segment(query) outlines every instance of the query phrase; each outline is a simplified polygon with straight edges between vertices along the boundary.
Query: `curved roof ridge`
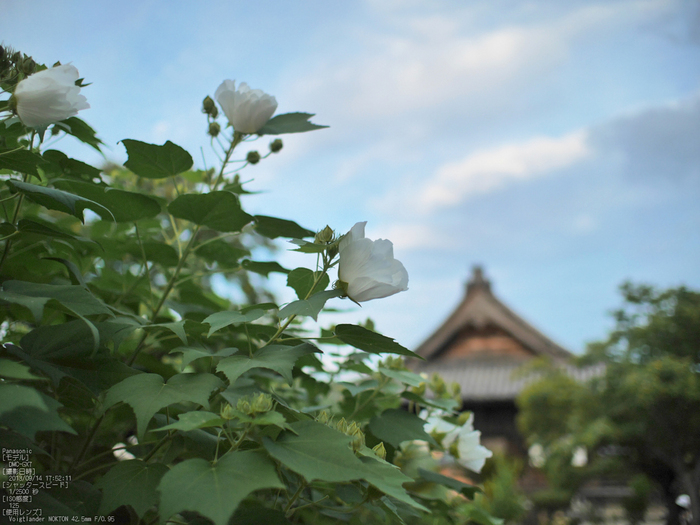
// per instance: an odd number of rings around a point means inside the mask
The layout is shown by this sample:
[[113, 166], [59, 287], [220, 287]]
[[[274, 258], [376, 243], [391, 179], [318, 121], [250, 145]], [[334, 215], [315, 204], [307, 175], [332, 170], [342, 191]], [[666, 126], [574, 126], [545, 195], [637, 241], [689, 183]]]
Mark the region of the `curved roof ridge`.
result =
[[475, 266], [473, 272], [472, 277], [468, 283], [466, 295], [457, 307], [435, 332], [424, 341], [416, 350], [418, 354], [429, 360], [437, 358], [450, 344], [462, 329], [469, 326], [473, 326], [479, 328], [488, 325], [494, 325], [504, 330], [536, 355], [546, 355], [558, 360], [570, 358], [572, 354], [539, 331], [494, 296], [491, 290], [490, 282], [484, 278], [481, 267]]

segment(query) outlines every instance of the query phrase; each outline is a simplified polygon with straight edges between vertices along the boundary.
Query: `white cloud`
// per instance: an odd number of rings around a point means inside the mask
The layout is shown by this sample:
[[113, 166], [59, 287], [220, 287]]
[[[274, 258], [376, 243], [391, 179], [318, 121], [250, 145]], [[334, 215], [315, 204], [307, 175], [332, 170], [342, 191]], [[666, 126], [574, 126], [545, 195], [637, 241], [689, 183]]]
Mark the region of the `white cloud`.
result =
[[499, 189], [512, 182], [534, 179], [576, 163], [591, 155], [591, 151], [586, 143], [587, 135], [586, 131], [577, 131], [558, 138], [538, 137], [519, 143], [514, 143], [475, 152], [460, 161], [448, 163], [438, 168], [417, 196], [420, 208], [424, 211], [430, 211], [438, 207], [455, 205], [473, 195], [488, 193]]

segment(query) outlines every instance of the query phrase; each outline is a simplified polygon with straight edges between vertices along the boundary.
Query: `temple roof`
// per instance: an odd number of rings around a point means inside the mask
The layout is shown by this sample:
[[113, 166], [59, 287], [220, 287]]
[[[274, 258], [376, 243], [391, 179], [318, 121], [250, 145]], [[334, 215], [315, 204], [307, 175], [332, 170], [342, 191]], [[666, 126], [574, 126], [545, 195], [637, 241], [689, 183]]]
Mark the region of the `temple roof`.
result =
[[[426, 341], [417, 348], [416, 352], [430, 362], [448, 360], [447, 351], [454, 346], [459, 338], [465, 338], [470, 331], [475, 333], [486, 330], [496, 331], [506, 337], [511, 339], [522, 349], [523, 357], [547, 356], [557, 361], [564, 361], [571, 357], [570, 353], [533, 327], [495, 297], [491, 290], [491, 284], [484, 276], [481, 266], [475, 266], [466, 288], [466, 293], [462, 301], [447, 319]], [[500, 356], [493, 352], [492, 358], [505, 364], [509, 359], [505, 356]], [[480, 358], [488, 357], [490, 350], [477, 353]]]

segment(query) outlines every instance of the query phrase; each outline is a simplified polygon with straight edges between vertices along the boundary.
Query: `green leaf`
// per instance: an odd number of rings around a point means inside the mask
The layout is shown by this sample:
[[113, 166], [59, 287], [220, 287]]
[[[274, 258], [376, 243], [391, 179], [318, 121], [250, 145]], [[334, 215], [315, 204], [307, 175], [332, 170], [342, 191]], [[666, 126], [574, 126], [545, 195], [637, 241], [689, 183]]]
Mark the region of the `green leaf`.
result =
[[46, 378], [32, 374], [29, 367], [17, 362], [6, 359], [0, 359], [0, 376], [11, 379], [30, 380], [46, 380]]
[[403, 483], [415, 481], [404, 474], [398, 467], [381, 460], [369, 457], [361, 457], [360, 459], [368, 469], [368, 473], [365, 478], [368, 482], [381, 491], [390, 496], [419, 510], [429, 512], [428, 509], [411, 498], [403, 487]]
[[300, 316], [308, 316], [316, 320], [320, 312], [324, 307], [326, 302], [330, 299], [335, 297], [339, 297], [343, 294], [341, 290], [329, 290], [317, 293], [306, 300], [299, 300], [291, 302], [280, 310], [278, 314], [281, 320], [293, 315]]
[[336, 244], [317, 244], [319, 243], [305, 241], [301, 239], [290, 239], [289, 242], [298, 246], [298, 248], [291, 250], [303, 253], [321, 253], [325, 251], [330, 247]]
[[388, 443], [397, 448], [402, 442], [410, 440], [422, 440], [437, 445], [434, 439], [424, 429], [425, 421], [415, 415], [399, 409], [387, 409], [380, 415], [374, 417], [370, 420], [369, 427], [370, 431], [379, 439]]
[[211, 193], [201, 194], [187, 194], [179, 196], [168, 205], [168, 210], [172, 216], [190, 221], [196, 224], [209, 227], [214, 230], [225, 232], [239, 231], [254, 218], [242, 210], [237, 196], [231, 192], [223, 191], [216, 191]]
[[374, 379], [369, 379], [364, 381], [363, 381], [358, 385], [346, 382], [337, 382], [336, 384], [349, 391], [351, 396], [355, 397], [361, 393], [368, 390], [377, 388], [379, 385], [378, 381]]
[[353, 438], [314, 421], [298, 421], [289, 425], [294, 432], [283, 432], [275, 442], [267, 437], [263, 438], [263, 445], [270, 455], [292, 470], [304, 477], [307, 481], [318, 480], [333, 482], [344, 482], [359, 479], [364, 479], [368, 474], [368, 470], [348, 446]]
[[156, 179], [174, 176], [189, 170], [194, 163], [189, 153], [179, 146], [169, 141], [161, 146], [125, 138], [122, 142], [126, 148], [129, 159], [123, 164], [134, 173], [142, 177]]
[[195, 429], [219, 426], [223, 425], [227, 422], [218, 415], [211, 412], [203, 411], [193, 411], [180, 414], [178, 417], [178, 421], [153, 430], [156, 431], [164, 431], [172, 429], [175, 430], [190, 431]]
[[72, 285], [79, 285], [86, 289], [88, 288], [86, 283], [79, 269], [75, 263], [66, 259], [58, 257], [44, 257], [45, 260], [50, 260], [61, 263], [67, 269]]
[[181, 366], [183, 369], [196, 359], [207, 357], [211, 358], [214, 357], [227, 357], [239, 350], [235, 348], [224, 348], [212, 353], [209, 349], [192, 347], [178, 347], [170, 351], [171, 354], [176, 353], [182, 353]]
[[59, 415], [57, 410], [62, 404], [31, 387], [17, 384], [8, 384], [0, 381], [0, 424], [35, 441], [35, 432], [56, 430], [77, 434]]
[[17, 181], [9, 180], [5, 183], [14, 191], [18, 191], [23, 194], [36, 203], [50, 209], [73, 215], [84, 223], [84, 209], [90, 209], [96, 213], [104, 220], [114, 220], [111, 212], [101, 204], [67, 192], [55, 189]]
[[238, 325], [256, 320], [265, 315], [265, 311], [260, 309], [253, 309], [244, 314], [237, 311], [228, 311], [218, 312], [207, 317], [202, 322], [210, 325], [210, 329], [207, 335], [209, 337], [216, 332], [230, 325]]
[[72, 135], [81, 141], [91, 146], [99, 152], [101, 152], [100, 145], [104, 143], [98, 138], [96, 136], [96, 131], [82, 120], [76, 117], [72, 117], [57, 123], [57, 126], [65, 130], [68, 134]]
[[42, 235], [49, 237], [56, 238], [68, 239], [95, 244], [98, 244], [96, 242], [90, 239], [82, 237], [77, 237], [57, 228], [55, 224], [50, 226], [30, 219], [21, 219], [17, 225], [18, 230], [24, 233], [28, 233]]
[[289, 220], [266, 216], [254, 215], [255, 226], [255, 230], [260, 234], [266, 237], [273, 239], [280, 237], [297, 238], [309, 237], [315, 235], [315, 232], [302, 227], [295, 222]]
[[0, 156], [0, 169], [6, 169], [21, 173], [33, 175], [38, 178], [39, 174], [37, 167], [44, 166], [47, 162], [39, 155], [26, 149], [16, 150], [18, 151], [4, 152]]
[[250, 254], [249, 250], [233, 246], [223, 240], [215, 240], [199, 245], [195, 250], [196, 254], [211, 263], [216, 262], [225, 269], [232, 268], [238, 265], [240, 259]]
[[310, 131], [330, 127], [328, 126], [314, 124], [308, 121], [315, 114], [297, 112], [278, 115], [269, 120], [257, 133], [259, 135], [276, 135], [290, 133], [296, 133]]
[[132, 222], [147, 218], [153, 218], [161, 212], [161, 206], [155, 199], [139, 193], [112, 188], [105, 184], [95, 184], [91, 182], [60, 180], [52, 183], [54, 187], [61, 189], [80, 196], [104, 206], [112, 215], [115, 222]]
[[129, 243], [125, 245], [122, 243], [116, 243], [118, 247], [119, 251], [128, 253], [137, 260], [142, 263], [144, 252], [147, 260], [161, 265], [165, 267], [172, 267], [177, 265], [179, 261], [179, 255], [173, 246], [157, 241], [145, 241], [140, 245], [137, 243]]
[[285, 487], [277, 476], [274, 463], [261, 453], [253, 451], [237, 452], [228, 452], [214, 464], [198, 458], [184, 461], [178, 464], [164, 476], [158, 489], [161, 493], [160, 512], [162, 518], [166, 519], [179, 512], [186, 510], [194, 511], [212, 520], [215, 525], [227, 525], [230, 517], [243, 499], [256, 490], [271, 488], [281, 489]]
[[378, 369], [380, 373], [388, 377], [396, 380], [402, 383], [416, 387], [421, 386], [419, 385], [427, 380], [418, 374], [411, 372], [407, 370], [396, 370], [388, 369], [383, 367], [379, 367]]
[[99, 315], [106, 315], [113, 317], [111, 310], [101, 301], [86, 289], [78, 285], [55, 285], [17, 281], [5, 281], [2, 285], [3, 289], [0, 293], [0, 299], [26, 306], [31, 309], [36, 319], [41, 320], [44, 304], [51, 299], [56, 301], [71, 312], [78, 316]]
[[438, 473], [426, 470], [422, 468], [418, 468], [418, 473], [420, 477], [429, 482], [443, 485], [460, 493], [469, 499], [473, 500], [476, 493], [482, 491], [480, 488], [474, 485], [470, 485], [462, 482], [454, 478], [442, 475]]
[[283, 429], [292, 430], [282, 413], [275, 411], [270, 411], [253, 417], [239, 412], [238, 415], [239, 420], [244, 423], [249, 423], [260, 426], [266, 426], [273, 425]]
[[140, 518], [149, 509], [158, 503], [157, 487], [164, 475], [169, 471], [168, 467], [160, 463], [146, 463], [138, 459], [120, 462], [109, 470], [100, 480], [96, 486], [104, 491], [98, 514], [107, 515], [122, 505], [130, 505]]
[[408, 400], [423, 406], [427, 406], [444, 410], [451, 413], [457, 407], [458, 403], [455, 399], [432, 399], [421, 396], [409, 391], [405, 391], [401, 393], [401, 397]]
[[123, 402], [131, 406], [137, 419], [138, 437], [140, 442], [143, 438], [147, 425], [155, 413], [161, 409], [174, 403], [189, 401], [207, 407], [209, 397], [212, 391], [223, 386], [223, 382], [217, 377], [209, 373], [189, 374], [180, 373], [172, 376], [165, 385], [161, 376], [157, 374], [142, 374], [130, 377], [115, 385], [107, 392], [103, 409], [107, 409], [119, 402]]
[[217, 371], [224, 372], [232, 385], [243, 373], [256, 368], [263, 368], [275, 371], [282, 375], [288, 384], [292, 384], [292, 370], [297, 360], [302, 356], [311, 353], [321, 351], [310, 343], [304, 343], [297, 346], [270, 345], [257, 351], [252, 358], [245, 355], [235, 355], [222, 359], [217, 366]]
[[[101, 170], [78, 160], [67, 157], [63, 152], [55, 150], [48, 150], [43, 153], [43, 159], [56, 165], [58, 174], [91, 180], [99, 178]], [[51, 167], [47, 167], [47, 171], [51, 171]]]
[[463, 514], [464, 517], [481, 525], [503, 525], [506, 520], [491, 516], [485, 509], [471, 505], [464, 507]]
[[179, 337], [183, 344], [188, 344], [187, 335], [185, 329], [185, 320], [180, 320], [182, 321], [178, 321], [167, 323], [154, 324], [146, 326], [145, 328], [161, 327], [169, 330]]
[[371, 353], [390, 353], [408, 356], [423, 359], [423, 358], [399, 344], [390, 338], [356, 325], [345, 324], [341, 324], [336, 326], [334, 333], [340, 340], [349, 345], [364, 351]]
[[308, 296], [326, 289], [330, 282], [329, 275], [325, 274], [320, 279], [318, 283], [313, 287], [315, 279], [319, 277], [320, 272], [314, 272], [306, 268], [296, 268], [289, 273], [287, 279], [287, 285], [295, 290], [298, 298], [303, 300]]
[[246, 270], [261, 274], [267, 277], [269, 273], [274, 272], [289, 274], [289, 270], [283, 267], [275, 261], [267, 262], [252, 261], [247, 259], [242, 261], [242, 265]]

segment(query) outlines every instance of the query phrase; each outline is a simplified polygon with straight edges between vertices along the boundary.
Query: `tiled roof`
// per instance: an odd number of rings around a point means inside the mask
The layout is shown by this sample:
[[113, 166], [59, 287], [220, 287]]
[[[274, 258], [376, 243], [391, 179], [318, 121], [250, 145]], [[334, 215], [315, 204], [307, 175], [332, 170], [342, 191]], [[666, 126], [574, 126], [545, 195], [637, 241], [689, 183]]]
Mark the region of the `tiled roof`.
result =
[[[481, 361], [468, 359], [462, 360], [456, 360], [428, 362], [416, 368], [415, 372], [431, 374], [435, 372], [439, 373], [447, 383], [455, 382], [460, 385], [462, 398], [468, 401], [502, 401], [514, 399], [527, 384], [538, 379], [538, 374], [523, 375], [517, 371], [522, 365], [523, 361]], [[580, 368], [570, 365], [560, 365], [569, 376], [581, 382], [603, 374], [605, 370], [604, 365], [596, 365], [584, 368]]]

